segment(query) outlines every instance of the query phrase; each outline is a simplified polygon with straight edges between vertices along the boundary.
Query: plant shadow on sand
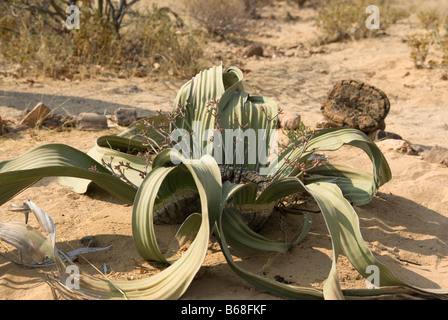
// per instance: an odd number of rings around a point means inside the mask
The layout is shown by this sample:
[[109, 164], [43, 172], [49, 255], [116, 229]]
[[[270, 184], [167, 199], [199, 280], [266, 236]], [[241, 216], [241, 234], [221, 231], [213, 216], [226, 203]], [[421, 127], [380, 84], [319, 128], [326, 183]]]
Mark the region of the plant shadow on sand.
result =
[[[441, 278], [448, 272], [448, 251], [446, 246], [448, 238], [446, 232], [448, 224], [448, 219], [441, 214], [404, 197], [379, 192], [375, 198], [366, 206], [355, 208], [360, 218], [361, 232], [365, 240], [380, 262], [384, 263], [400, 278], [414, 285], [424, 288], [439, 288], [440, 286], [431, 280], [431, 276]], [[421, 270], [427, 277], [412, 271], [415, 267]]]

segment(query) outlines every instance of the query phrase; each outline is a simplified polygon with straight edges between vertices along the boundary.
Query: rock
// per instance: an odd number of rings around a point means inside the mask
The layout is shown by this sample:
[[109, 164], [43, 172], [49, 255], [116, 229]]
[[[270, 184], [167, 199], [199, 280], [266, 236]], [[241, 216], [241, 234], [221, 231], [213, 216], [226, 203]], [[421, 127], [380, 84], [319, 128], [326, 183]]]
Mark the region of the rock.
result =
[[4, 128], [1, 116], [0, 117], [0, 136], [4, 134], [4, 131], [3, 126]]
[[447, 166], [448, 168], [448, 148], [441, 147], [436, 145], [427, 153], [424, 159], [426, 161], [432, 163], [442, 164]]
[[22, 120], [20, 124], [25, 125], [31, 128], [33, 128], [37, 126], [51, 114], [51, 109], [42, 103], [38, 103]]
[[301, 118], [300, 114], [294, 113], [283, 113], [278, 115], [277, 129], [278, 128], [282, 128], [288, 130], [295, 130], [300, 129], [301, 122]]
[[107, 117], [103, 115], [101, 115], [94, 113], [82, 113], [79, 116], [78, 130], [94, 131], [99, 130], [104, 130], [108, 128], [107, 121]]
[[43, 121], [42, 122], [42, 126], [51, 129], [57, 129], [60, 125], [60, 121], [59, 117], [53, 116], [55, 117], [49, 117]]
[[132, 93], [133, 92], [137, 92], [141, 90], [135, 85], [131, 85], [130, 89], [128, 90]]
[[29, 129], [31, 128], [25, 125], [19, 124], [12, 124], [10, 125], [5, 125], [4, 128], [7, 133], [18, 133]]
[[332, 128], [332, 124], [327, 120], [324, 118], [320, 120], [316, 123], [316, 128], [322, 129], [327, 128]]
[[137, 113], [136, 109], [132, 108], [119, 108], [114, 112], [115, 119], [118, 125], [123, 126], [128, 126], [137, 120]]
[[368, 133], [378, 130], [385, 130], [385, 119], [389, 112], [390, 108], [390, 104], [389, 100], [384, 92], [374, 87], [359, 81], [353, 80], [344, 80], [335, 84], [329, 91], [326, 98], [322, 100], [321, 109], [322, 114], [332, 127], [351, 127], [362, 131]]
[[243, 55], [247, 57], [258, 56], [263, 56], [263, 47], [259, 45], [255, 44], [252, 44], [244, 49], [243, 54]]
[[380, 150], [385, 151], [391, 151], [389, 150], [400, 152], [409, 155], [418, 155], [419, 152], [408, 142], [404, 140], [400, 139], [386, 139], [376, 142], [376, 143]]

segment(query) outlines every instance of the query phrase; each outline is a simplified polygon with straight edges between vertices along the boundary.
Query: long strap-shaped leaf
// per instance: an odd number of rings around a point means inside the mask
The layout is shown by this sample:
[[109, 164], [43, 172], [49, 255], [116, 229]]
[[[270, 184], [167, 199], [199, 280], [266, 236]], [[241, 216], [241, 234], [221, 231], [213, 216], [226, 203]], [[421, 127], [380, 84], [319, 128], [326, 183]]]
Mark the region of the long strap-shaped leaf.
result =
[[[263, 291], [289, 299], [399, 299], [417, 297], [448, 299], [448, 289], [433, 289], [419, 288], [406, 283], [398, 278], [375, 258], [363, 240], [360, 231], [358, 217], [350, 204], [344, 197], [340, 189], [335, 184], [322, 182], [310, 184], [306, 186], [298, 179], [288, 178], [283, 188], [292, 188], [297, 192], [307, 191], [312, 195], [319, 205], [331, 236], [333, 249], [333, 260], [329, 275], [324, 285], [323, 291], [289, 285], [280, 284], [250, 272], [244, 270], [235, 262], [228, 248], [228, 233], [225, 229], [225, 218], [231, 208], [224, 208], [218, 226], [219, 239], [221, 247], [227, 261], [233, 270], [243, 279]], [[369, 276], [367, 266], [376, 266], [379, 271], [379, 282], [380, 288], [375, 289], [341, 290], [337, 275], [337, 261], [339, 256], [343, 251], [355, 268], [365, 277]]]
[[[372, 162], [373, 168], [373, 173], [362, 173], [362, 176], [356, 177], [358, 182], [362, 181], [362, 191], [358, 186], [354, 186], [356, 190], [349, 188], [350, 179], [356, 176], [361, 172], [355, 169], [351, 170], [337, 166], [332, 166], [330, 171], [327, 167], [319, 167], [309, 172], [310, 176], [307, 180], [312, 182], [321, 181], [331, 181], [341, 186], [344, 192], [355, 205], [362, 205], [368, 203], [376, 193], [378, 189], [393, 177], [386, 159], [375, 143], [368, 138], [365, 134], [358, 130], [349, 128], [320, 129], [310, 141], [308, 145], [308, 150], [325, 151], [332, 151], [337, 150], [345, 145], [354, 146], [359, 148], [367, 154]], [[288, 158], [292, 161], [301, 155], [301, 148], [294, 149], [289, 150], [282, 155], [278, 165], [279, 170], [275, 175], [276, 179], [294, 174], [294, 168], [289, 167], [286, 163]], [[304, 153], [301, 157], [307, 157], [310, 153]], [[327, 176], [331, 174], [331, 179]], [[336, 178], [341, 175], [341, 179]]]
[[312, 169], [308, 171], [308, 175], [304, 177], [304, 183], [307, 184], [317, 182], [330, 182], [336, 184], [342, 191], [346, 199], [350, 199], [354, 204], [361, 204], [368, 203], [372, 198], [372, 174], [358, 169], [340, 165], [325, 164]]
[[[192, 157], [195, 157], [194, 151], [214, 155], [219, 164], [241, 164], [248, 168], [254, 169], [259, 167], [259, 163], [266, 165], [272, 130], [276, 128], [277, 105], [273, 100], [263, 97], [251, 97], [248, 93], [244, 92], [242, 83], [243, 77], [242, 73], [238, 68], [230, 67], [224, 73], [221, 65], [204, 70], [182, 86], [177, 95], [174, 104], [174, 109], [180, 105], [184, 107], [184, 116], [177, 119], [174, 129], [178, 128], [197, 133], [190, 145]], [[243, 138], [244, 134], [254, 140], [247, 145], [243, 142], [244, 148], [236, 150], [237, 144], [233, 142], [234, 135], [242, 134], [237, 138]], [[221, 128], [231, 130], [232, 136], [227, 139], [225, 132], [219, 131], [221, 140], [218, 141], [217, 132], [213, 133], [213, 130]], [[217, 110], [211, 110], [209, 106], [211, 101], [219, 101]], [[223, 152], [218, 156], [215, 151], [214, 147], [220, 145]], [[215, 139], [213, 143], [209, 140], [212, 136]], [[232, 144], [231, 148], [227, 146]]]
[[233, 259], [232, 255], [229, 249], [229, 244], [225, 235], [226, 233], [223, 229], [224, 225], [222, 220], [230, 208], [224, 208], [221, 217], [218, 221], [217, 233], [219, 236], [219, 242], [223, 253], [227, 262], [233, 271], [244, 280], [258, 289], [269, 293], [270, 294], [289, 299], [306, 299], [308, 300], [323, 299], [323, 293], [319, 290], [311, 288], [301, 287], [294, 286], [277, 282], [245, 270], [238, 265]]
[[14, 246], [27, 256], [34, 262], [41, 263], [48, 257], [53, 258], [53, 251], [47, 238], [45, 237], [39, 232], [35, 230], [28, 225], [24, 223], [12, 222], [14, 223], [0, 223], [0, 240], [4, 241]]
[[310, 215], [304, 214], [304, 225], [301, 231], [289, 242], [278, 242], [265, 237], [255, 232], [251, 229], [241, 220], [239, 212], [234, 208], [226, 208], [222, 218], [222, 229], [229, 245], [241, 254], [246, 255], [252, 254], [255, 250], [266, 251], [271, 251], [285, 253], [289, 251], [293, 246], [298, 244], [304, 239], [311, 227], [312, 220]]
[[[249, 228], [243, 221], [238, 211], [239, 206], [227, 208], [227, 203], [233, 198], [237, 198], [241, 201], [246, 204], [245, 208], [250, 207], [260, 210], [270, 210], [285, 194], [274, 191], [275, 188], [266, 188], [259, 197], [263, 196], [264, 202], [256, 200], [256, 185], [252, 184], [234, 184], [227, 181], [223, 186], [222, 192], [223, 206], [226, 210], [221, 219], [222, 229], [229, 245], [241, 254], [249, 255], [256, 250], [269, 251], [273, 251], [285, 253], [304, 239], [311, 227], [312, 220], [310, 215], [304, 215], [304, 224], [300, 232], [288, 242], [280, 242], [272, 240], [263, 236]], [[290, 188], [288, 192], [295, 192], [295, 188]], [[279, 185], [278, 181], [275, 185]]]
[[[133, 208], [132, 227], [135, 246], [139, 253], [144, 259], [149, 260], [169, 263], [165, 255], [161, 253], [158, 247], [155, 232], [153, 226], [153, 213], [160, 194], [160, 190], [165, 180], [172, 176], [173, 180], [177, 178], [180, 184], [185, 183], [185, 181], [179, 181], [179, 175], [180, 171], [188, 171], [185, 166], [181, 165], [174, 167], [157, 167], [149, 173], [148, 177], [139, 189], [137, 194], [135, 203]], [[196, 233], [193, 226], [190, 233]], [[203, 198], [201, 205], [206, 205]], [[190, 187], [187, 182], [186, 187]]]
[[[95, 146], [90, 149], [87, 154], [99, 163], [104, 163], [109, 164], [113, 167], [121, 162], [131, 164], [133, 168], [145, 172], [149, 171], [151, 167], [143, 158], [133, 155], [138, 152], [145, 152], [150, 148], [146, 145], [151, 145], [158, 149], [163, 145], [165, 138], [156, 128], [160, 126], [168, 126], [168, 118], [164, 115], [156, 115], [134, 123], [128, 127], [125, 131], [115, 135], [106, 135], [98, 138]], [[75, 192], [80, 193], [85, 193], [92, 181], [87, 179], [82, 179], [70, 177], [57, 177], [60, 184], [72, 187]], [[128, 169], [125, 174], [127, 179], [138, 188], [143, 180], [138, 170]], [[149, 127], [145, 122], [153, 126], [154, 128]]]
[[[170, 166], [170, 155], [171, 151], [160, 154], [156, 162], [160, 165], [153, 169], [145, 179], [135, 199], [135, 204], [133, 212], [133, 234], [137, 249], [143, 257], [171, 263], [169, 267], [149, 278], [130, 281], [108, 281], [83, 275], [81, 277], [79, 292], [83, 298], [96, 298], [109, 299], [118, 298], [141, 299], [178, 299], [185, 291], [202, 264], [207, 251], [209, 240], [210, 225], [218, 215], [221, 201], [221, 186], [218, 166], [210, 156], [206, 156], [201, 159], [201, 163], [197, 164], [184, 163], [178, 166], [184, 166], [193, 176], [201, 201], [202, 211], [199, 220], [197, 215], [193, 215], [188, 221], [184, 229], [180, 231], [180, 235], [187, 235], [191, 230], [198, 233], [190, 246], [178, 260], [170, 261], [160, 252], [150, 226], [152, 211], [158, 189], [166, 176], [182, 168]], [[179, 156], [174, 153], [173, 157]]]
[[[126, 169], [123, 167], [120, 169], [125, 170], [126, 177], [134, 186], [139, 187], [144, 178], [140, 176], [140, 172], [148, 172], [152, 166], [141, 157], [126, 153], [126, 150], [137, 148], [137, 144], [132, 147], [130, 139], [117, 136], [104, 136], [99, 138], [98, 138], [95, 146], [87, 152], [87, 155], [99, 163], [103, 163], [110, 164], [113, 168], [121, 162], [125, 163], [130, 163], [134, 169]], [[72, 187], [75, 192], [80, 193], [85, 193], [93, 180], [70, 177], [58, 177], [58, 182], [63, 185]]]
[[[84, 153], [67, 145], [59, 144], [48, 144], [36, 148], [17, 158], [0, 163], [0, 204], [4, 203], [34, 183], [45, 177], [73, 177], [85, 179], [93, 181], [105, 190], [128, 203], [132, 204], [137, 190], [114, 176], [105, 168], [99, 163]], [[96, 167], [95, 172], [90, 169]]]
[[352, 264], [364, 277], [368, 278], [368, 266], [374, 266], [378, 268], [379, 276], [379, 286], [389, 286], [408, 287], [412, 290], [418, 290], [425, 294], [439, 294], [448, 295], [448, 290], [430, 289], [423, 289], [408, 284], [399, 279], [387, 268], [375, 258], [363, 240], [361, 235], [358, 217], [351, 205], [344, 197], [341, 191], [335, 184], [322, 182], [307, 185], [306, 188], [316, 200], [321, 210], [324, 217], [331, 236], [333, 247], [333, 262], [330, 274], [324, 286], [324, 293], [327, 298], [342, 298], [342, 293], [338, 284], [336, 266], [339, 254], [343, 251]]

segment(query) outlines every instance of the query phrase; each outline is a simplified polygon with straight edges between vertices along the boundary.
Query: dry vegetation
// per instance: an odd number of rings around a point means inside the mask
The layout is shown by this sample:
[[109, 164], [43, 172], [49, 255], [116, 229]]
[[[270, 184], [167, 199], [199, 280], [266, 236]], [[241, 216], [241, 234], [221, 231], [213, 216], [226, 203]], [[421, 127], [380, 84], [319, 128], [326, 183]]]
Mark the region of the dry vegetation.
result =
[[422, 68], [426, 66], [425, 63], [431, 48], [434, 47], [434, 52], [435, 58], [439, 61], [432, 60], [428, 67], [438, 66], [447, 67], [448, 65], [448, 13], [434, 9], [420, 10], [417, 14], [418, 19], [421, 26], [425, 31], [414, 33], [408, 36], [408, 43], [411, 50], [410, 56], [417, 68]]
[[[55, 6], [45, 9], [45, 0], [24, 1], [7, 0], [0, 3], [0, 54], [4, 60], [4, 69], [14, 70], [17, 76], [50, 77], [54, 79], [81, 79], [99, 75], [106, 75], [114, 77], [144, 77], [150, 74], [188, 78], [210, 64], [214, 57], [207, 51], [208, 41], [228, 39], [230, 35], [237, 35], [241, 38], [256, 31], [256, 23], [248, 23], [259, 18], [266, 5], [273, 4], [273, 0], [257, 1], [253, 0], [209, 1], [204, 0], [182, 1], [182, 12], [174, 12], [168, 7], [150, 7], [144, 10], [137, 10], [129, 4], [124, 9], [115, 4], [115, 15], [121, 14], [119, 19], [111, 13], [109, 1], [72, 2], [79, 5], [82, 18], [79, 30], [68, 30], [65, 26], [64, 2], [60, 0], [54, 2]], [[315, 24], [318, 31], [315, 45], [378, 36], [398, 21], [410, 17], [412, 8], [398, 5], [397, 0], [391, 1], [382, 0], [378, 3], [381, 13], [381, 30], [370, 30], [365, 27], [366, 14], [365, 9], [371, 1], [339, 0], [306, 1], [288, 0], [289, 5], [316, 7]], [[431, 47], [441, 56], [440, 65], [446, 65], [448, 60], [447, 15], [433, 8], [416, 12], [423, 31], [407, 35], [411, 57], [417, 68], [423, 68]], [[190, 17], [193, 23], [187, 25], [179, 16]]]
[[[368, 6], [372, 4], [369, 0], [356, 1], [354, 0], [342, 0], [330, 1], [323, 1], [323, 5], [319, 7], [316, 23], [321, 32], [322, 42], [325, 43], [339, 41], [348, 39], [355, 40], [375, 36], [379, 30], [371, 30], [367, 29], [365, 23], [366, 19], [366, 15], [365, 11]], [[401, 8], [393, 7], [394, 1], [388, 1], [382, 0], [377, 3], [380, 10], [380, 19], [381, 23], [380, 27], [383, 31], [399, 20], [409, 16], [409, 12]]]
[[[21, 75], [43, 76], [58, 79], [86, 78], [101, 74], [110, 74], [122, 77], [135, 76], [145, 76], [152, 72], [180, 77], [187, 77], [193, 75], [202, 67], [201, 60], [203, 56], [201, 38], [192, 31], [184, 28], [181, 20], [168, 8], [153, 7], [144, 12], [136, 12], [129, 9], [125, 12], [123, 21], [116, 21], [100, 9], [102, 6], [80, 2], [80, 28], [69, 30], [65, 27], [65, 21], [54, 13], [47, 12], [42, 4], [19, 4], [13, 0], [0, 3], [0, 53], [8, 63], [20, 65]], [[59, 10], [65, 8], [63, 1], [57, 1]]]

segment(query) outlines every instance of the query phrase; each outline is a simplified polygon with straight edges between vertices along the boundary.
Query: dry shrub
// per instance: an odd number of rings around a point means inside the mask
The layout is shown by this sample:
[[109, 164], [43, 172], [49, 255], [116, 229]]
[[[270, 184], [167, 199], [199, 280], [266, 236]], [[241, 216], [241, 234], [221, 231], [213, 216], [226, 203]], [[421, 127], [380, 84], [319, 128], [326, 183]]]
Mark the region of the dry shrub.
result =
[[[25, 11], [18, 13], [14, 13], [13, 9], [5, 3], [0, 3], [0, 10], [1, 14], [0, 19], [1, 30], [0, 31], [0, 53], [3, 57], [5, 61], [14, 64], [20, 64], [22, 69], [27, 70], [35, 74], [41, 71], [51, 75], [57, 69], [61, 67], [54, 62], [67, 60], [73, 53], [70, 46], [64, 37], [58, 37], [59, 31], [49, 26], [41, 16], [36, 15], [31, 12]], [[52, 59], [57, 56], [56, 61]]]
[[[429, 52], [429, 47], [433, 44], [435, 56], [440, 55], [440, 66], [444, 67], [448, 67], [448, 15], [436, 9], [429, 9], [418, 12], [417, 16], [422, 27], [429, 31], [425, 34], [412, 34], [408, 36], [408, 44], [411, 49], [410, 56], [417, 68], [422, 68]], [[432, 60], [432, 66], [438, 65], [436, 61]]]
[[446, 68], [448, 68], [448, 18], [444, 20], [444, 32], [435, 34], [435, 42], [437, 45], [438, 49], [442, 56], [441, 61], [441, 65]]
[[153, 9], [145, 14], [139, 14], [136, 21], [128, 30], [129, 38], [128, 46], [125, 51], [133, 58], [134, 67], [138, 68], [137, 73], [143, 70], [151, 70], [160, 73], [174, 74], [178, 76], [186, 78], [195, 75], [207, 64], [203, 49], [204, 45], [201, 36], [193, 31], [180, 28], [176, 26], [184, 24], [167, 8], [158, 8], [154, 6]]
[[303, 7], [307, 1], [308, 0], [290, 0], [287, 2], [290, 2], [299, 6], [299, 7]]
[[426, 10], [418, 11], [417, 16], [422, 27], [429, 30], [438, 30], [439, 26], [444, 23], [442, 18], [443, 18], [439, 11], [435, 9], [430, 9]]
[[[182, 28], [173, 21], [174, 14], [167, 8], [153, 8], [144, 13], [128, 12], [127, 25], [119, 27], [105, 15], [101, 15], [88, 2], [82, 1], [80, 5], [81, 16], [79, 29], [67, 30], [64, 26], [65, 21], [59, 21], [60, 29], [47, 21], [53, 21], [54, 17], [25, 10], [20, 11], [5, 2], [0, 2], [0, 57], [8, 64], [20, 64], [26, 75], [50, 77], [59, 79], [70, 78], [68, 79], [89, 77], [97, 75], [136, 76], [146, 76], [154, 72], [188, 78], [204, 67], [201, 63], [204, 56], [200, 39], [186, 28]], [[65, 6], [61, 1], [61, 7]]]
[[417, 68], [423, 68], [425, 64], [426, 59], [428, 55], [430, 47], [432, 43], [432, 35], [427, 33], [423, 34], [419, 34], [415, 33], [407, 36], [408, 45], [411, 49], [410, 56], [414, 64]]
[[318, 9], [318, 15], [316, 19], [316, 25], [321, 34], [321, 43], [335, 42], [343, 40], [357, 40], [374, 36], [380, 31], [386, 29], [397, 21], [410, 15], [408, 11], [397, 7], [393, 7], [393, 1], [379, 0], [376, 4], [380, 10], [380, 30], [371, 30], [367, 28], [365, 22], [369, 15], [366, 12], [366, 8], [373, 3], [369, 0], [326, 0], [321, 3]]
[[[244, 25], [249, 15], [247, 9], [246, 1], [242, 0], [183, 0], [183, 3], [188, 14], [193, 17], [210, 33], [216, 35], [221, 35], [230, 32], [240, 31]], [[248, 5], [253, 5], [250, 0]]]

